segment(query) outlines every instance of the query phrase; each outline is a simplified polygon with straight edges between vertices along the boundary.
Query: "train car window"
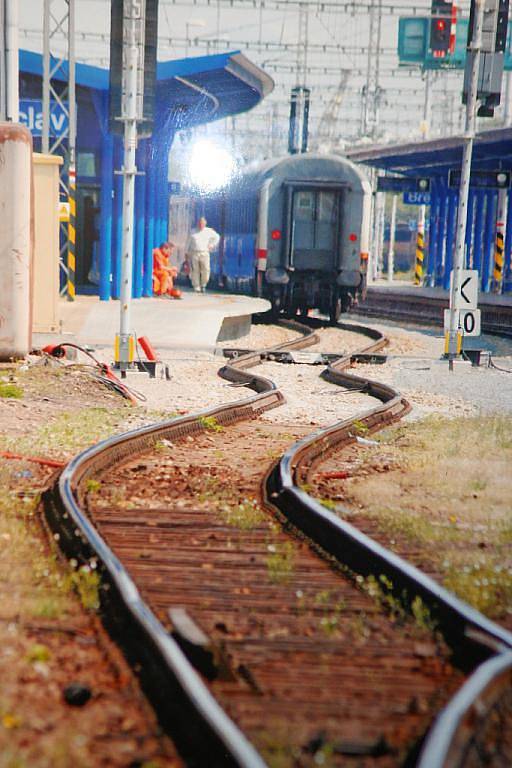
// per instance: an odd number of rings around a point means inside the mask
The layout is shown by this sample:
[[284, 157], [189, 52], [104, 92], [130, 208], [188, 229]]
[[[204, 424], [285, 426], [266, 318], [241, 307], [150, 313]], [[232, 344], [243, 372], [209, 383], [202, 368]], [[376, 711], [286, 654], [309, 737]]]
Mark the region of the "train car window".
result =
[[316, 228], [315, 235], [315, 248], [319, 250], [324, 250], [333, 251], [335, 248], [335, 227], [337, 220], [337, 215], [336, 194], [331, 191], [322, 191], [318, 193], [317, 202]]
[[299, 210], [303, 210], [310, 211], [313, 207], [314, 197], [313, 193], [307, 192], [298, 193], [297, 207]]
[[293, 199], [293, 247], [299, 250], [314, 248], [314, 208], [315, 192], [295, 192]]
[[318, 196], [317, 215], [317, 220], [325, 222], [334, 222], [336, 218], [335, 194], [332, 192], [319, 192]]

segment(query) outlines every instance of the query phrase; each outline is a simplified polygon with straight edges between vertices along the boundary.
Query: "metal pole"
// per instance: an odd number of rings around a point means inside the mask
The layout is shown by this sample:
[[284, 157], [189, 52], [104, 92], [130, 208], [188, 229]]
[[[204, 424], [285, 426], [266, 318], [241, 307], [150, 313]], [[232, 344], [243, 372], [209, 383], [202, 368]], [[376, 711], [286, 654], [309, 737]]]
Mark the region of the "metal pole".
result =
[[397, 202], [398, 197], [395, 193], [392, 197], [392, 204], [390, 226], [389, 246], [388, 255], [388, 263], [387, 278], [389, 282], [393, 282], [394, 270], [394, 252], [395, 244], [396, 224]]
[[5, 27], [6, 31], [5, 40], [5, 53], [6, 75], [5, 79], [6, 95], [6, 114], [7, 120], [14, 122], [19, 122], [19, 70], [18, 59], [19, 55], [18, 34], [18, 0], [6, 0], [5, 5]]
[[431, 117], [431, 99], [432, 73], [428, 69], [425, 74], [425, 92], [424, 97], [423, 118], [421, 126], [421, 131], [423, 139], [425, 140], [429, 138]]
[[500, 189], [498, 193], [496, 231], [495, 249], [493, 273], [493, 292], [498, 294], [502, 292], [505, 255], [506, 224], [508, 208], [508, 189]]
[[458, 312], [455, 306], [456, 298], [460, 292], [461, 282], [461, 275], [465, 262], [465, 245], [468, 211], [469, 188], [473, 145], [476, 125], [476, 114], [478, 105], [477, 94], [481, 47], [482, 43], [482, 32], [485, 0], [475, 0], [475, 32], [470, 48], [474, 54], [466, 110], [466, 117], [461, 176], [457, 222], [457, 234], [454, 261], [453, 277], [450, 294], [450, 317], [448, 337], [448, 350], [449, 370], [453, 372], [453, 362], [460, 351], [460, 335], [458, 329]]
[[[423, 267], [425, 248], [425, 235], [426, 205], [420, 205], [418, 212], [417, 237], [416, 251], [415, 274], [414, 283], [420, 286], [423, 276]], [[432, 83], [432, 73], [428, 70], [425, 75], [425, 88], [423, 114], [421, 129], [423, 140], [429, 139], [432, 107], [431, 93]]]
[[509, 127], [512, 123], [512, 72], [509, 71], [504, 73], [505, 79], [505, 92], [504, 115], [504, 125]]
[[129, 14], [126, 19], [127, 38], [126, 43], [126, 55], [123, 76], [125, 97], [123, 106], [124, 136], [123, 197], [123, 213], [121, 263], [120, 307], [119, 364], [121, 371], [126, 371], [133, 358], [131, 327], [131, 304], [132, 280], [135, 176], [137, 172], [135, 158], [137, 142], [137, 81], [138, 63], [137, 22], [140, 18], [140, 2], [133, 0], [125, 5], [129, 8]]
[[42, 151], [45, 155], [49, 153], [49, 137], [50, 115], [50, 0], [44, 0], [43, 19], [43, 81], [42, 104], [43, 117], [42, 134]]
[[415, 273], [414, 278], [414, 285], [421, 285], [423, 278], [423, 271], [425, 251], [424, 238], [425, 229], [426, 207], [425, 205], [420, 205], [419, 210], [417, 227], [416, 246]]
[[379, 233], [378, 254], [378, 272], [377, 277], [381, 277], [383, 273], [383, 263], [384, 247], [385, 225], [386, 193], [381, 193], [382, 197], [382, 201], [380, 213]]

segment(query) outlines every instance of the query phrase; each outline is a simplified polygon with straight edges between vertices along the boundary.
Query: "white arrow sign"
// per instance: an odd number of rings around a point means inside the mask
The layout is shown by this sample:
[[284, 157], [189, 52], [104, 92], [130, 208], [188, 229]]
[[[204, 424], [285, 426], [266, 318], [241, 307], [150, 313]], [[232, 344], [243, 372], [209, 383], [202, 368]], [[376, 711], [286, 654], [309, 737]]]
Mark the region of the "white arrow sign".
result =
[[[460, 290], [455, 295], [455, 308], [459, 310], [470, 310], [477, 309], [478, 299], [479, 274], [478, 270], [461, 270]], [[453, 270], [451, 273], [451, 282], [453, 282]]]

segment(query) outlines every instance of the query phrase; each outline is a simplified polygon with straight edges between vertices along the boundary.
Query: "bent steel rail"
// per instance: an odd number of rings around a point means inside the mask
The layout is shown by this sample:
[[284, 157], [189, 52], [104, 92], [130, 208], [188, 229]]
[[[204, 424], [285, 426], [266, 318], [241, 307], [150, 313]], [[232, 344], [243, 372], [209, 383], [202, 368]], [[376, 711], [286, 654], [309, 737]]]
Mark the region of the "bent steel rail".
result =
[[[224, 425], [251, 418], [284, 402], [284, 397], [272, 381], [249, 371], [265, 357], [262, 351], [246, 353], [221, 368], [219, 374], [225, 379], [246, 385], [257, 393], [248, 398], [113, 437], [86, 450], [72, 460], [62, 472], [57, 486], [44, 496], [46, 518], [65, 554], [85, 562], [95, 561], [103, 579], [100, 592], [102, 620], [134, 666], [139, 665], [142, 685], [152, 702], [164, 727], [173, 737], [182, 755], [192, 763], [207, 768], [238, 766], [242, 768], [264, 768], [265, 763], [253, 746], [221, 708], [175, 642], [144, 601], [136, 585], [81, 508], [85, 494], [85, 480], [133, 454], [149, 448], [163, 438], [174, 439], [204, 431], [201, 418], [213, 416]], [[385, 573], [392, 583], [392, 589], [410, 604], [418, 594], [431, 609], [448, 641], [455, 645], [462, 643], [465, 651], [465, 662], [473, 664], [512, 647], [512, 635], [456, 598], [418, 570], [329, 511], [298, 487], [301, 474], [312, 468], [325, 452], [340, 444], [354, 440], [353, 419], [340, 422], [296, 443], [287, 451], [267, 478], [266, 499], [319, 547], [345, 566], [365, 575]], [[351, 356], [347, 355], [334, 362], [322, 375], [334, 383], [364, 391], [381, 401], [381, 405], [356, 418], [371, 431], [402, 417], [409, 407], [408, 403], [391, 386], [347, 373]], [[372, 340], [361, 352], [374, 352], [386, 345], [386, 339], [376, 330], [356, 327]], [[310, 330], [303, 338], [272, 348], [281, 350], [306, 346], [318, 340]], [[448, 768], [435, 753], [420, 768]], [[290, 327], [304, 331], [298, 324], [286, 323]], [[451, 712], [449, 703], [444, 712]]]
[[[430, 731], [418, 764], [418, 768], [430, 768], [435, 765], [441, 768], [463, 768], [469, 764], [486, 766], [490, 764], [489, 755], [485, 755], [485, 745], [479, 742], [479, 731], [483, 730], [491, 713], [495, 711], [505, 696], [512, 698], [512, 652], [508, 651], [491, 658], [482, 664], [465, 683], [440, 714]], [[506, 764], [503, 759], [502, 765]]]
[[[269, 379], [252, 374], [247, 370], [261, 361], [259, 353], [250, 353], [223, 367], [222, 376], [231, 381], [242, 382], [258, 394], [230, 404], [202, 410], [196, 414], [145, 427], [107, 439], [87, 449], [71, 460], [61, 473], [57, 486], [44, 495], [45, 516], [64, 553], [86, 563], [91, 561], [101, 574], [100, 607], [104, 624], [123, 649], [132, 665], [139, 665], [141, 683], [152, 702], [164, 727], [171, 733], [181, 753], [194, 764], [211, 768], [237, 766], [244, 768], [265, 768], [265, 763], [252, 745], [222, 709], [176, 643], [150, 609], [123, 565], [111, 550], [81, 508], [86, 480], [129, 456], [149, 448], [161, 439], [173, 439], [205, 431], [200, 419], [214, 416], [219, 424], [226, 425], [253, 417], [284, 402], [284, 396]], [[308, 330], [302, 328], [303, 337], [285, 345], [299, 347], [314, 343], [318, 339]]]

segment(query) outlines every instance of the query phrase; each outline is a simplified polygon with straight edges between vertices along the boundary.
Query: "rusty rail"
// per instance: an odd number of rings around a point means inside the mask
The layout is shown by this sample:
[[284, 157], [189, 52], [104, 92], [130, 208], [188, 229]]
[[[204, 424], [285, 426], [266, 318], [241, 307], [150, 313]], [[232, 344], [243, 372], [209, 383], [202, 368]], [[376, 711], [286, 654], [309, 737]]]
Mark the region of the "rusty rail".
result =
[[[242, 383], [257, 392], [249, 398], [114, 437], [88, 449], [72, 460], [62, 473], [57, 487], [45, 497], [46, 516], [52, 530], [59, 534], [61, 547], [68, 556], [97, 563], [102, 578], [101, 611], [104, 623], [123, 648], [130, 662], [140, 666], [141, 683], [152, 701], [164, 727], [171, 732], [183, 756], [192, 763], [209, 767], [236, 766], [263, 768], [264, 762], [250, 743], [218, 705], [179, 648], [144, 602], [135, 584], [81, 509], [87, 479], [126, 458], [149, 448], [163, 438], [174, 439], [203, 431], [202, 417], [213, 416], [224, 425], [250, 418], [280, 404], [285, 399], [271, 381], [250, 371], [265, 357], [261, 351], [248, 353], [224, 366], [218, 373], [230, 381]], [[419, 571], [331, 513], [299, 488], [302, 472], [335, 446], [354, 440], [353, 420], [346, 420], [301, 441], [290, 448], [268, 477], [267, 499], [320, 548], [346, 566], [362, 574], [387, 574], [393, 590], [408, 606], [418, 594], [431, 610], [448, 641], [455, 647], [462, 646], [465, 663], [472, 666], [512, 647], [512, 635], [460, 601]], [[387, 385], [347, 373], [351, 355], [336, 360], [322, 375], [327, 379], [342, 386], [361, 389], [381, 401], [380, 405], [357, 417], [371, 432], [403, 416], [410, 406], [399, 394]], [[377, 331], [358, 327], [372, 341], [361, 352], [375, 352], [387, 343]], [[306, 346], [317, 341], [313, 333], [307, 330], [303, 338], [275, 348], [281, 350]], [[425, 752], [428, 768], [445, 768], [436, 755]]]

